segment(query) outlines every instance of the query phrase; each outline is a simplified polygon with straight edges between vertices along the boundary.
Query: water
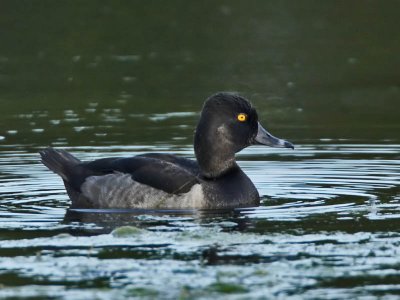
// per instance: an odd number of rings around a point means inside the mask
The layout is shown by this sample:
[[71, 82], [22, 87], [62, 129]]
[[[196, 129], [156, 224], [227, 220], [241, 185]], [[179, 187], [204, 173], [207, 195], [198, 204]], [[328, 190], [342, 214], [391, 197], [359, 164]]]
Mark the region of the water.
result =
[[[95, 1], [86, 1], [78, 7], [64, 2], [40, 1], [41, 5], [5, 0], [0, 11], [0, 102], [2, 113], [0, 122], [0, 298], [99, 299], [154, 298], [167, 299], [355, 299], [398, 299], [400, 295], [400, 143], [398, 115], [400, 89], [398, 23], [399, 2], [333, 3], [278, 1], [182, 3], [177, 1], [155, 2], [146, 6], [140, 2], [100, 5]], [[258, 109], [261, 122], [275, 135], [293, 141], [296, 150], [252, 147], [241, 152], [236, 159], [255, 184], [263, 199], [260, 207], [224, 211], [68, 210], [70, 203], [60, 179], [39, 163], [38, 151], [49, 145], [66, 149], [83, 160], [157, 152], [173, 153], [193, 159], [192, 136], [204, 98], [219, 90], [236, 90], [249, 97]]]
[[[399, 191], [400, 175], [399, 144], [358, 144], [321, 142], [318, 146], [307, 144], [299, 145], [296, 151], [268, 150], [262, 147], [249, 149], [239, 156], [239, 163], [255, 183], [263, 199], [261, 207], [228, 211], [68, 210], [69, 201], [63, 189], [61, 180], [38, 163], [38, 154], [33, 151], [2, 149], [1, 164], [2, 201], [0, 219], [2, 240], [0, 244], [0, 277], [4, 287], [0, 292], [1, 296], [36, 297], [51, 296], [77, 299], [137, 296], [169, 298], [184, 297], [190, 298], [229, 294], [238, 297], [296, 298], [351, 298], [369, 295], [398, 297], [400, 293], [399, 276], [399, 243], [400, 196]], [[191, 147], [120, 147], [72, 147], [67, 149], [82, 158], [96, 157], [121, 156], [149, 151], [176, 152], [183, 156], [193, 157]]]

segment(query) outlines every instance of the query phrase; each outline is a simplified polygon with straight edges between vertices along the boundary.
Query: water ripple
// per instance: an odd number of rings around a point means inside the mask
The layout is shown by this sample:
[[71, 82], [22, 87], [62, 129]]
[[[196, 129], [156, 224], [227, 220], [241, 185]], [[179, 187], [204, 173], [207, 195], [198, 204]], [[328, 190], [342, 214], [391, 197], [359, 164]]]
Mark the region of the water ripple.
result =
[[[398, 282], [400, 237], [397, 222], [400, 217], [400, 145], [343, 144], [324, 143], [300, 145], [294, 152], [280, 149], [251, 148], [238, 155], [239, 163], [255, 184], [262, 197], [262, 205], [258, 207], [225, 211], [68, 210], [69, 201], [60, 179], [40, 164], [36, 148], [27, 149], [21, 146], [2, 146], [0, 153], [0, 279], [6, 286], [0, 290], [0, 297], [42, 297], [49, 294], [78, 299], [115, 297], [119, 298], [148, 295], [152, 297], [176, 298], [181, 296], [183, 286], [188, 297], [201, 298], [230, 288], [246, 298], [325, 298], [328, 293], [347, 298], [356, 298], [368, 290], [376, 294], [390, 291], [390, 295], [400, 294]], [[150, 152], [173, 152], [186, 157], [193, 157], [191, 146], [179, 147], [168, 145], [124, 147], [115, 145], [104, 147], [68, 147], [67, 149], [84, 160], [115, 156], [127, 156]], [[68, 288], [60, 292], [51, 288], [60, 284]], [[163, 287], [168, 282], [168, 291]], [[105, 291], [98, 293], [100, 287]]]

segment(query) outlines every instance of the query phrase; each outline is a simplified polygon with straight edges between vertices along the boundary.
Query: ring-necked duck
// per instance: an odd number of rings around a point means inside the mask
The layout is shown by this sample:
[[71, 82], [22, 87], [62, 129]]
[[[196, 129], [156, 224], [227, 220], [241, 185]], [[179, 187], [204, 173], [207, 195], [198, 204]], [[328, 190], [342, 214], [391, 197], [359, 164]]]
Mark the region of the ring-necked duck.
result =
[[168, 154], [152, 153], [125, 158], [106, 158], [88, 162], [82, 162], [64, 150], [46, 149], [40, 152], [43, 164], [62, 178], [67, 191], [72, 201], [71, 208], [165, 208], [233, 208], [259, 205], [259, 194], [253, 183], [240, 168], [235, 161], [235, 154], [250, 145], [259, 144], [277, 147], [295, 148], [291, 143], [273, 136], [260, 125], [256, 111], [246, 99], [235, 94], [222, 92], [214, 95], [205, 101], [194, 137], [194, 150], [197, 161]]

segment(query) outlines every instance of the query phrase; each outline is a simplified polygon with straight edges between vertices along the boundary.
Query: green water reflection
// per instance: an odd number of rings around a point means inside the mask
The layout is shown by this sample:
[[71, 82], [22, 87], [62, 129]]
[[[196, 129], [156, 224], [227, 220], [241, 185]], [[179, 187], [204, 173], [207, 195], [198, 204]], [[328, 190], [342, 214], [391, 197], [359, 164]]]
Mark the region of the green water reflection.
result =
[[[117, 132], [122, 136], [98, 139], [94, 134], [76, 133], [72, 127], [100, 125], [104, 121], [98, 112], [108, 108], [119, 108], [122, 115], [184, 111], [198, 112], [205, 98], [216, 91], [225, 90], [238, 91], [249, 97], [259, 109], [262, 119], [267, 120], [270, 128], [277, 129], [291, 140], [322, 138], [398, 139], [398, 119], [400, 87], [398, 23], [399, 2], [293, 1], [208, 1], [196, 2], [174, 1], [124, 1], [106, 4], [96, 1], [77, 3], [66, 1], [3, 1], [0, 13], [0, 98], [3, 115], [0, 134], [12, 143], [50, 144], [56, 135], [66, 138], [71, 144], [95, 144], [113, 141], [130, 144], [152, 141], [169, 141], [174, 135], [167, 132], [152, 132], [151, 139], [137, 128], [150, 127], [137, 117], [125, 118]], [[64, 120], [63, 110], [73, 110], [82, 117], [72, 125]], [[97, 113], [82, 116], [90, 103], [98, 103]], [[32, 134], [28, 127], [45, 129], [44, 134]], [[48, 119], [62, 119], [60, 127], [53, 127]], [[29, 121], [17, 115], [38, 112]], [[18, 130], [19, 135], [8, 134], [7, 130]], [[191, 135], [190, 130], [182, 132], [181, 136]], [[49, 113], [40, 119], [42, 112]]]

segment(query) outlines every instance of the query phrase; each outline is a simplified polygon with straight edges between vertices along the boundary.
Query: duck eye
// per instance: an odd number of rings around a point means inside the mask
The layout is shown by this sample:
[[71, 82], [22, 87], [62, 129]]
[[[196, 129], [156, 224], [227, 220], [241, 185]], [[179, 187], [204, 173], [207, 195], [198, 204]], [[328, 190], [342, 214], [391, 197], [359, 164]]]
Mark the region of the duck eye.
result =
[[237, 115], [237, 120], [241, 122], [245, 122], [247, 119], [247, 115], [245, 113], [241, 113]]

